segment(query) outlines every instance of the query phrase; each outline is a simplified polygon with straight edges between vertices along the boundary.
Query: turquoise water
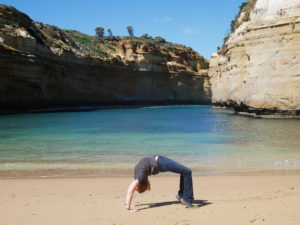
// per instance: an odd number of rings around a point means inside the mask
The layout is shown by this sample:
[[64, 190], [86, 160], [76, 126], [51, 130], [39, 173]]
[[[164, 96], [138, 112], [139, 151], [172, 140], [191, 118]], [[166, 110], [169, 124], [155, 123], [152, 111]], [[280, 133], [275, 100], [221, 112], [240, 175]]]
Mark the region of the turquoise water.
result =
[[134, 164], [143, 156], [160, 154], [174, 159], [192, 168], [195, 174], [212, 174], [246, 172], [294, 173], [300, 171], [300, 120], [286, 119], [260, 119], [234, 115], [229, 110], [221, 109], [214, 109], [210, 106], [197, 106], [181, 106], [134, 108], [106, 109], [84, 112], [71, 112], [7, 115], [0, 116], [0, 177], [75, 176], [131, 175]]

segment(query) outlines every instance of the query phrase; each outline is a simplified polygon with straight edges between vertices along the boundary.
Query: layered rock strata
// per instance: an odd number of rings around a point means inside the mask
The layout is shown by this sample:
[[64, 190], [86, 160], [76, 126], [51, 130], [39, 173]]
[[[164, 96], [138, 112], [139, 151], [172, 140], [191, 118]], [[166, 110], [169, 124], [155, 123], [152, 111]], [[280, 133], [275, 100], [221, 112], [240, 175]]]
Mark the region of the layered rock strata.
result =
[[282, 115], [290, 117], [299, 117], [300, 113], [300, 6], [300, 0], [254, 0], [244, 3], [239, 15], [232, 24], [233, 31], [225, 40], [224, 45], [219, 52], [213, 55], [210, 63], [209, 76], [211, 77], [212, 93], [212, 104], [233, 107], [237, 112], [249, 114], [257, 116], [276, 115]]
[[151, 38], [146, 35], [142, 38], [116, 37], [104, 37], [88, 36], [72, 30], [62, 30], [56, 27], [32, 21], [28, 16], [11, 7], [0, 5], [0, 112], [18, 112], [55, 109], [73, 109], [83, 107], [93, 107], [119, 105], [188, 104], [205, 104], [210, 103], [211, 97], [209, 79], [207, 72], [209, 62], [190, 48], [180, 45], [169, 43], [162, 38]]

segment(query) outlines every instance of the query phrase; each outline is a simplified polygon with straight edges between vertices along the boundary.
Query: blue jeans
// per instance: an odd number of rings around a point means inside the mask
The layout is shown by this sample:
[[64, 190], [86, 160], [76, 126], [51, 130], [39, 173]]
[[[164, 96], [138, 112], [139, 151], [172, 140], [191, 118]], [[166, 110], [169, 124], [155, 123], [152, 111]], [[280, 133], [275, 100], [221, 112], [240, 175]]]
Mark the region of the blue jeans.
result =
[[190, 169], [183, 165], [182, 165], [175, 161], [163, 156], [158, 156], [157, 161], [159, 169], [159, 172], [165, 172], [167, 171], [176, 173], [180, 174], [180, 182], [178, 194], [184, 199], [190, 202], [194, 201], [193, 193], [192, 172]]

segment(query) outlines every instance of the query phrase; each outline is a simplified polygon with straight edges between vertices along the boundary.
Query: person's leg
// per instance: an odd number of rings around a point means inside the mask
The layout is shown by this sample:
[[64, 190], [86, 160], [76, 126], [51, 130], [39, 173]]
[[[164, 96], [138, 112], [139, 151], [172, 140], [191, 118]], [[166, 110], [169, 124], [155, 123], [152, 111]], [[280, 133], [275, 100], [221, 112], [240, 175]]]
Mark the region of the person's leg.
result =
[[179, 188], [178, 195], [177, 193], [176, 197], [180, 202], [183, 195], [184, 186], [183, 183], [183, 175], [180, 175], [180, 179]]
[[180, 175], [180, 182], [178, 194], [182, 196], [184, 189], [184, 181], [183, 183], [184, 179], [184, 176], [182, 175]]
[[180, 174], [181, 175], [180, 184], [180, 188], [178, 194], [182, 194], [182, 198], [190, 202], [194, 201], [193, 195], [193, 191], [192, 174], [191, 170], [185, 166], [177, 162], [166, 157], [160, 156], [159, 156], [157, 160], [160, 172], [164, 172], [168, 171]]
[[194, 199], [193, 194], [193, 188], [192, 175], [192, 171], [188, 168], [186, 169], [188, 169], [183, 176], [183, 186], [184, 186], [182, 198], [190, 202], [193, 202]]

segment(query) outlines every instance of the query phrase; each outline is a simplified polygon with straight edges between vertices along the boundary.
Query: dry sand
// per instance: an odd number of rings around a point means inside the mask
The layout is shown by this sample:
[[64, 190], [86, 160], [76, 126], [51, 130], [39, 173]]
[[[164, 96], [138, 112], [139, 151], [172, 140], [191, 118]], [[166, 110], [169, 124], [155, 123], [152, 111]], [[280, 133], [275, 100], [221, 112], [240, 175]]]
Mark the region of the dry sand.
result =
[[269, 175], [267, 176], [202, 176], [194, 177], [194, 191], [197, 208], [187, 209], [175, 199], [178, 185], [178, 177], [169, 176], [157, 176], [151, 177], [152, 191], [142, 194], [135, 193], [133, 203], [139, 211], [135, 213], [131, 213], [124, 208], [124, 197], [131, 178], [76, 178], [46, 179], [0, 179], [0, 225], [81, 225], [90, 224], [117, 225], [121, 224], [140, 225], [169, 225], [198, 224], [221, 225], [226, 224], [230, 225], [257, 224], [287, 225], [291, 224], [300, 225], [300, 175]]

